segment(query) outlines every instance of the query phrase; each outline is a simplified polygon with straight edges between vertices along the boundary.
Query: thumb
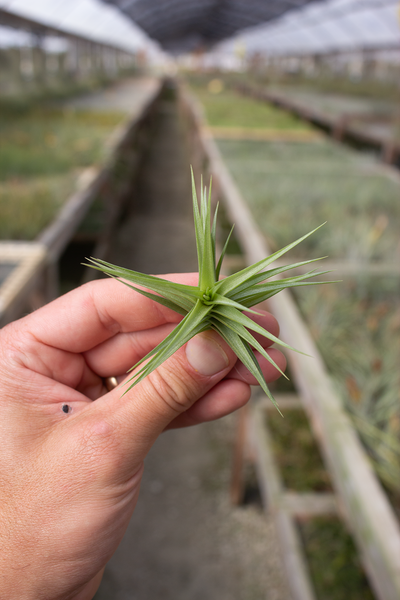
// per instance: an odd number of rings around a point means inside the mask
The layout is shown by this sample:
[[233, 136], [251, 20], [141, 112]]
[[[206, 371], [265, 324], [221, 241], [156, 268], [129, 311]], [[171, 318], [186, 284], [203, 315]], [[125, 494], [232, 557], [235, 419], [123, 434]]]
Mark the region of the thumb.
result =
[[132, 440], [142, 448], [143, 458], [160, 433], [179, 415], [184, 412], [206, 393], [230, 371], [237, 359], [236, 355], [224, 340], [214, 331], [207, 331], [195, 336], [159, 367], [135, 386], [121, 400], [121, 390], [120, 386], [105, 397], [109, 413], [125, 431], [124, 436], [132, 446]]

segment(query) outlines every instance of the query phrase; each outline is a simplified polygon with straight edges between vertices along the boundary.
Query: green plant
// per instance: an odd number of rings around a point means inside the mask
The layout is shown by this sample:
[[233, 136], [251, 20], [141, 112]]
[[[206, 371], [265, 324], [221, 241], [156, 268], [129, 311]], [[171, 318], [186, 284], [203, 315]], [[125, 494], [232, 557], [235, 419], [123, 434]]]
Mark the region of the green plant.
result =
[[328, 140], [313, 142], [283, 142], [244, 140], [219, 140], [218, 145], [224, 160], [270, 247], [274, 251], [300, 236], [305, 226], [310, 229], [325, 221], [329, 222], [328, 230], [307, 239], [305, 243], [295, 249], [295, 259], [311, 256], [329, 255], [330, 259], [344, 259], [365, 261], [378, 260], [398, 262], [400, 249], [398, 232], [400, 225], [399, 185], [377, 169], [373, 158], [359, 155], [353, 150], [339, 147]]
[[124, 118], [124, 114], [119, 112], [82, 110], [65, 107], [50, 106], [42, 103], [27, 103], [23, 105], [5, 103], [0, 98], [0, 133], [1, 147], [0, 170], [0, 240], [34, 240], [55, 217], [65, 201], [79, 186], [79, 178], [83, 169], [89, 166], [102, 164], [108, 153], [103, 143]]
[[225, 89], [220, 93], [216, 94], [212, 94], [204, 87], [196, 86], [192, 86], [192, 90], [203, 105], [206, 115], [208, 124], [212, 127], [235, 127], [253, 129], [294, 130], [311, 131], [314, 129], [304, 121], [290, 114], [286, 111], [277, 108], [241, 95], [229, 89]]
[[296, 294], [296, 300], [316, 342], [336, 387], [368, 452], [370, 458], [382, 482], [397, 495], [397, 505], [400, 499], [400, 415], [398, 358], [400, 354], [400, 311], [399, 300], [400, 283], [397, 275], [369, 275], [360, 271], [357, 277], [344, 281], [342, 285], [310, 290], [305, 294], [298, 290]]
[[[316, 284], [321, 282], [306, 282], [307, 277], [320, 275], [322, 272], [311, 271], [303, 275], [270, 281], [266, 281], [290, 269], [314, 262], [316, 259], [263, 271], [273, 262], [314, 232], [309, 233], [270, 256], [224, 279], [219, 279], [221, 267], [232, 229], [217, 263], [216, 258], [216, 228], [218, 205], [211, 220], [211, 184], [208, 196], [206, 188], [201, 185], [201, 199], [199, 208], [194, 179], [192, 174], [193, 206], [199, 270], [199, 286], [189, 286], [171, 282], [116, 266], [99, 259], [91, 258], [88, 266], [103, 272], [128, 286], [147, 297], [181, 314], [185, 317], [164, 340], [133, 367], [131, 371], [144, 363], [142, 367], [129, 381], [133, 381], [127, 391], [149, 374], [195, 335], [208, 329], [213, 329], [221, 335], [234, 351], [238, 357], [254, 376], [270, 399], [276, 405], [272, 395], [268, 388], [253, 349], [257, 350], [283, 374], [262, 346], [254, 337], [251, 332], [255, 332], [284, 347], [293, 349], [257, 324], [244, 313], [257, 314], [251, 307], [271, 297], [286, 288]], [[128, 282], [143, 286], [148, 289], [140, 289]]]

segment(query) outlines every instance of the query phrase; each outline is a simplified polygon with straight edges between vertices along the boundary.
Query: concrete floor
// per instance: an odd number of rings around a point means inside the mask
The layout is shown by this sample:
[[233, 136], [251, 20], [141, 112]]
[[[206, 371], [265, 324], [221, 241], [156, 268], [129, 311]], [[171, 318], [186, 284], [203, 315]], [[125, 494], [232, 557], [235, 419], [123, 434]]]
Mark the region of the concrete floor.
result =
[[[272, 522], [266, 519], [259, 505], [255, 504], [237, 508], [231, 507], [228, 494], [231, 458], [236, 419], [234, 415], [220, 421], [190, 429], [173, 431], [163, 434], [147, 457], [139, 502], [123, 541], [106, 568], [105, 575], [94, 600], [287, 600], [289, 595], [285, 585], [276, 536]], [[174, 102], [166, 99], [160, 105], [153, 132], [154, 137], [136, 188], [132, 193], [131, 206], [116, 237], [110, 261], [150, 273], [197, 270], [191, 207], [189, 164], [180, 122]]]

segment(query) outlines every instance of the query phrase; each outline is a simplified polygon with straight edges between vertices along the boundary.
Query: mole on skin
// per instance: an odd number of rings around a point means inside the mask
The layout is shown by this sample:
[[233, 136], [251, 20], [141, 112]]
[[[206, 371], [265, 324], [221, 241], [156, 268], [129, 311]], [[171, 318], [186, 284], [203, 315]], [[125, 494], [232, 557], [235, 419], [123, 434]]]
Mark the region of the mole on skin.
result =
[[64, 413], [68, 413], [70, 411], [70, 407], [66, 404], [62, 405], [62, 410]]

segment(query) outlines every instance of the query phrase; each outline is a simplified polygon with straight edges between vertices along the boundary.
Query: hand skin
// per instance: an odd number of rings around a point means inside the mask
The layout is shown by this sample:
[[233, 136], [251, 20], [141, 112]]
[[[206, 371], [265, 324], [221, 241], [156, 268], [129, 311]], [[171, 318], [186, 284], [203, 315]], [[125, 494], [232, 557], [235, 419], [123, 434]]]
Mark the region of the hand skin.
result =
[[[206, 332], [190, 341], [160, 367], [123, 397], [123, 384], [107, 394], [101, 378], [117, 375], [122, 382], [128, 369], [161, 340], [182, 317], [113, 280], [99, 280], [82, 286], [22, 319], [6, 326], [0, 332], [0, 598], [10, 600], [89, 600], [96, 593], [105, 566], [122, 539], [136, 504], [145, 456], [156, 439], [166, 428], [186, 426], [219, 418], [243, 406], [249, 398], [253, 378], [222, 339], [213, 332]], [[263, 310], [264, 316], [256, 319], [276, 336], [280, 330], [274, 318]], [[280, 374], [263, 358], [260, 362], [267, 381], [275, 380]], [[165, 276], [175, 281], [195, 285], [196, 274]], [[284, 356], [275, 348], [268, 352], [283, 371], [286, 365]], [[61, 409], [66, 403], [71, 408], [67, 414]], [[268, 340], [262, 338], [263, 346], [269, 346]]]

